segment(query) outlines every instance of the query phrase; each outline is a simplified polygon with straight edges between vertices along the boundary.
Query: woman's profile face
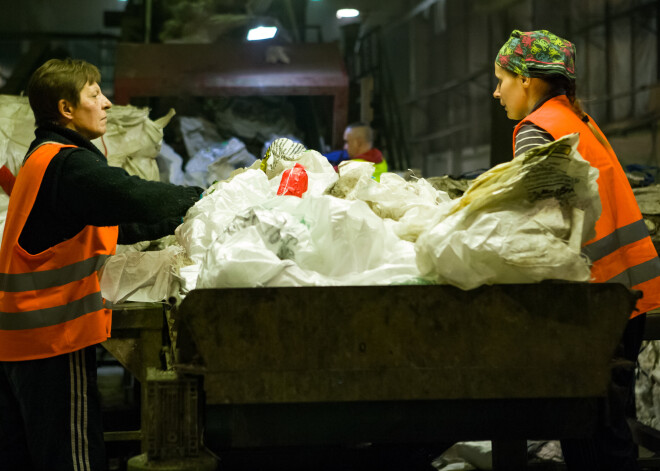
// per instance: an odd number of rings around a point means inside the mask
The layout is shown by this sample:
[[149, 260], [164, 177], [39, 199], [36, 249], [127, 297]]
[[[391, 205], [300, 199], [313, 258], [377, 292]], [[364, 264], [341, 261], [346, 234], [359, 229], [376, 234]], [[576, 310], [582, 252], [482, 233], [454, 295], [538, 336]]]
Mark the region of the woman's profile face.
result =
[[101, 91], [100, 86], [96, 83], [87, 83], [80, 92], [79, 104], [75, 106], [69, 104], [67, 110], [69, 113], [69, 120], [66, 127], [74, 130], [90, 140], [92, 140], [105, 134], [107, 122], [107, 110], [111, 108], [112, 104]]
[[501, 105], [505, 108], [508, 118], [512, 120], [519, 120], [525, 117], [529, 113], [528, 100], [526, 89], [523, 85], [523, 77], [512, 73], [496, 64], [495, 65], [495, 75], [498, 81], [495, 91], [493, 93], [493, 97], [499, 100]]

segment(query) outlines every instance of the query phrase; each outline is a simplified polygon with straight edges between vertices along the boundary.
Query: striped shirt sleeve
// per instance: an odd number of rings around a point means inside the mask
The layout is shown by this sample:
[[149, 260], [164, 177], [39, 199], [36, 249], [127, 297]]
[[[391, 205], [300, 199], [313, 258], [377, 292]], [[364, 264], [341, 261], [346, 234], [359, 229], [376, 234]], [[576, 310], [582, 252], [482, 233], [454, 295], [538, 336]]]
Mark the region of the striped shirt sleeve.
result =
[[535, 147], [549, 143], [554, 141], [551, 135], [543, 129], [531, 123], [524, 123], [521, 127], [516, 136], [514, 157], [516, 157]]

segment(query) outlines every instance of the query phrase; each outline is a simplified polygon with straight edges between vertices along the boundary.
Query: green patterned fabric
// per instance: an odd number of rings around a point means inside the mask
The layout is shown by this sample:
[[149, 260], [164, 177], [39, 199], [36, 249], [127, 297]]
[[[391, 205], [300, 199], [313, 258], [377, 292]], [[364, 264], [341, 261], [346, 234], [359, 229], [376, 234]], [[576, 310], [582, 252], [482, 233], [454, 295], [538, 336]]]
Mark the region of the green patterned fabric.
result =
[[573, 80], [575, 79], [575, 46], [569, 41], [555, 35], [546, 30], [540, 30], [528, 32], [514, 30], [507, 41], [500, 50], [496, 59], [496, 64], [509, 71], [526, 77], [540, 77], [559, 74]]

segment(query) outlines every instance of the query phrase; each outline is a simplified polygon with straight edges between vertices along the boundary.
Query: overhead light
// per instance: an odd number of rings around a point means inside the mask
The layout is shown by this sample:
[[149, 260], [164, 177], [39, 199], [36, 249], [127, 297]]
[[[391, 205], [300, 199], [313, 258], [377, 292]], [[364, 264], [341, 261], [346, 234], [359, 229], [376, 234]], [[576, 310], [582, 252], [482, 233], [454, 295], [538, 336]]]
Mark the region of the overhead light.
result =
[[336, 16], [338, 19], [347, 18], [353, 18], [359, 16], [360, 14], [359, 10], [355, 9], [341, 9], [336, 11]]
[[246, 38], [250, 41], [269, 39], [273, 38], [277, 32], [277, 26], [270, 27], [260, 26], [255, 28], [250, 29]]

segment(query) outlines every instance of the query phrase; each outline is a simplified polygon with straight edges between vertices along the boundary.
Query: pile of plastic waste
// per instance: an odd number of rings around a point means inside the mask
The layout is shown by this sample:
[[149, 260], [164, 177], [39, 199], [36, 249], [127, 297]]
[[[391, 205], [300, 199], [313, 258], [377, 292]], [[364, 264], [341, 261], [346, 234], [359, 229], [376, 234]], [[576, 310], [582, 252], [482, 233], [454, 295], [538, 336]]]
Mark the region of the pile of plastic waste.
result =
[[[210, 186], [176, 231], [176, 243], [162, 252], [162, 262], [138, 263], [109, 259], [102, 280], [103, 293], [110, 301], [180, 299], [193, 288], [329, 285], [383, 285], [405, 283], [448, 283], [467, 289], [494, 283], [529, 283], [549, 279], [589, 281], [589, 262], [580, 253], [581, 244], [593, 236], [594, 225], [601, 212], [596, 181], [598, 174], [577, 152], [578, 135], [570, 135], [483, 173], [460, 198], [453, 200], [423, 179], [407, 181], [393, 173], [383, 174], [379, 183], [372, 179], [373, 165], [367, 162], [343, 162], [338, 174], [322, 155], [288, 139], [274, 140], [263, 159]], [[151, 290], [159, 299], [145, 299], [143, 287], [113, 289], [125, 280], [157, 280], [157, 276], [137, 276], [125, 267], [154, 272], [170, 270], [173, 276], [170, 285]], [[137, 300], [130, 294], [140, 292]]]

